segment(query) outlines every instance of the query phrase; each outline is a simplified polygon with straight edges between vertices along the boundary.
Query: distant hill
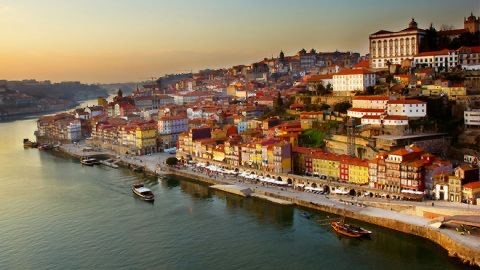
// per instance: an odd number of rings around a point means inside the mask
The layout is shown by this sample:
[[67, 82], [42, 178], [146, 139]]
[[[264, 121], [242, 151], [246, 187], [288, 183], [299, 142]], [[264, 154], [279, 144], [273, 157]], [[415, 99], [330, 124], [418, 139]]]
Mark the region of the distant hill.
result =
[[12, 90], [32, 96], [36, 98], [56, 98], [74, 101], [77, 101], [95, 98], [101, 96], [105, 97], [108, 96], [108, 91], [98, 85], [91, 84], [91, 85], [78, 82], [68, 82], [52, 83], [48, 81], [24, 80], [22, 81], [1, 81], [0, 83]]
[[122, 92], [126, 95], [130, 94], [132, 92], [136, 89], [137, 85], [140, 87], [141, 87], [143, 83], [139, 82], [130, 82], [126, 83], [117, 83], [103, 84], [99, 84], [98, 86], [108, 91], [109, 94], [117, 93], [118, 89], [122, 89]]

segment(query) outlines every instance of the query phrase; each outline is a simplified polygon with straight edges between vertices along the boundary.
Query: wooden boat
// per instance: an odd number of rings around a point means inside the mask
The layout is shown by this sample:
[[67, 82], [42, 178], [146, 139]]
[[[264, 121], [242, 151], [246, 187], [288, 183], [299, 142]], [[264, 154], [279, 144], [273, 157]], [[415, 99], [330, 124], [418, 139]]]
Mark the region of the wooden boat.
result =
[[140, 184], [135, 184], [132, 186], [132, 190], [135, 195], [136, 195], [141, 199], [147, 201], [154, 201], [154, 195], [152, 191], [144, 186], [143, 184], [139, 183]]
[[24, 148], [35, 148], [39, 145], [35, 142], [31, 141], [27, 138], [24, 138], [23, 140], [23, 144]]
[[357, 238], [362, 236], [362, 234], [358, 232], [351, 229], [347, 226], [341, 221], [334, 221], [330, 223], [332, 227], [335, 231], [336, 232], [342, 235], [349, 236], [347, 237]]

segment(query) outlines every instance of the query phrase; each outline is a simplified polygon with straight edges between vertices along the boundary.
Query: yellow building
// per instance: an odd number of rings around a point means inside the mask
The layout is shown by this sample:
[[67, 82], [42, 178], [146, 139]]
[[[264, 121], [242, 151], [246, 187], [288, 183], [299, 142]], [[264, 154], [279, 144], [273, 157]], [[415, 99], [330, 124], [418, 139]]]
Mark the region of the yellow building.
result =
[[220, 144], [216, 146], [215, 147], [213, 150], [213, 159], [214, 161], [223, 162], [225, 161], [225, 148], [223, 144]]
[[310, 129], [313, 127], [313, 123], [315, 122], [319, 122], [323, 120], [323, 112], [302, 112], [300, 115], [300, 119], [301, 129], [304, 130]]
[[221, 129], [215, 129], [211, 131], [211, 138], [217, 140], [221, 140], [226, 139], [227, 136], [225, 131]]
[[473, 182], [463, 185], [462, 190], [462, 192], [463, 200], [469, 204], [474, 204], [474, 205], [478, 204], [479, 201], [480, 203], [480, 181], [475, 181], [477, 182]]
[[369, 173], [368, 161], [366, 161], [359, 159], [355, 158], [348, 161], [348, 182], [353, 184], [364, 185], [368, 185], [369, 181]]
[[135, 131], [135, 145], [139, 154], [145, 154], [152, 153], [156, 152], [157, 144], [157, 125], [149, 123], [145, 123], [138, 126]]
[[312, 157], [312, 172], [316, 175], [324, 175], [331, 178], [336, 179], [340, 178], [340, 158], [334, 154], [324, 153], [314, 153]]

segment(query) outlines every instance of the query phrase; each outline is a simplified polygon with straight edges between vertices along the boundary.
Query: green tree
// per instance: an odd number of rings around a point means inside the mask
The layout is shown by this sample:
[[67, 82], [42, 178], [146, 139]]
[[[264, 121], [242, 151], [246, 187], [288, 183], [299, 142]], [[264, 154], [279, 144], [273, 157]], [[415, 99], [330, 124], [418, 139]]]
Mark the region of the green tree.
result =
[[352, 105], [350, 103], [345, 101], [346, 102], [340, 102], [335, 104], [333, 108], [334, 111], [341, 113], [346, 113], [349, 108], [351, 108]]
[[170, 166], [173, 166], [178, 164], [178, 159], [175, 157], [168, 157], [166, 160], [166, 164]]
[[302, 133], [299, 137], [299, 142], [300, 146], [310, 147], [314, 147], [318, 148], [324, 146], [324, 139], [325, 133], [319, 130], [313, 129], [309, 129], [302, 132]]

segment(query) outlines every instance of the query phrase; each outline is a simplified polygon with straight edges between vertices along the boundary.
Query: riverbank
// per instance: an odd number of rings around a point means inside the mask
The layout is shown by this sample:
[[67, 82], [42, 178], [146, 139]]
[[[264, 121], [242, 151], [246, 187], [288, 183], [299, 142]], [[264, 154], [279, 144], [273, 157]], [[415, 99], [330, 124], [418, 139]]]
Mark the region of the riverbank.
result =
[[156, 174], [173, 174], [211, 185], [216, 184], [232, 184], [251, 189], [256, 194], [291, 202], [295, 205], [348, 217], [369, 223], [429, 239], [447, 250], [450, 256], [456, 257], [466, 264], [480, 266], [480, 237], [471, 235], [460, 235], [455, 230], [445, 229], [439, 229], [431, 226], [432, 220], [425, 218], [374, 207], [363, 207], [347, 204], [334, 198], [316, 194], [297, 191], [290, 188], [283, 188], [252, 183], [235, 177], [215, 174], [210, 174], [189, 168], [170, 168], [165, 165], [165, 161], [170, 155], [163, 153], [150, 156], [133, 157], [119, 156], [112, 152], [104, 150], [96, 152], [83, 152], [82, 145], [64, 145], [59, 149], [66, 154], [77, 157], [88, 155], [105, 155], [120, 159], [125, 166], [142, 166], [147, 173]]

